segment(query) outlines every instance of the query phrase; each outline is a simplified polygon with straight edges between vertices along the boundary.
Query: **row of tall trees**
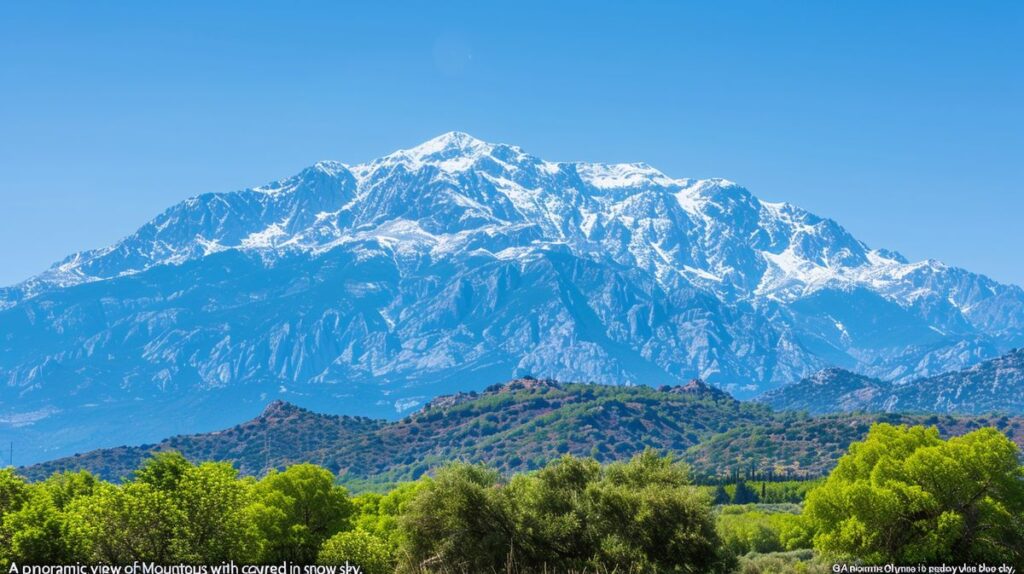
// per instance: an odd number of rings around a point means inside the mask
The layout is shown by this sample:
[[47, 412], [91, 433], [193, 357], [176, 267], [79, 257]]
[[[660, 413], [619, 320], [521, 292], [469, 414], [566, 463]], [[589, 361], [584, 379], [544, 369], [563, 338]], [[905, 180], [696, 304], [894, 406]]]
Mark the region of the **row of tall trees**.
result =
[[[369, 574], [496, 571], [541, 572], [728, 572], [737, 567], [736, 555], [814, 548], [819, 557], [868, 563], [928, 564], [955, 561], [1024, 564], [1024, 477], [1016, 445], [992, 428], [944, 441], [933, 428], [875, 425], [863, 442], [854, 443], [829, 477], [808, 493], [805, 505], [740, 506], [712, 508], [713, 490], [692, 485], [686, 467], [649, 451], [625, 462], [602, 465], [592, 459], [565, 456], [538, 471], [506, 478], [484, 466], [456, 463], [440, 468], [434, 477], [403, 484], [387, 493], [350, 496], [326, 469], [305, 463], [258, 479], [242, 478], [226, 463], [191, 464], [175, 452], [155, 455], [122, 484], [106, 483], [85, 472], [59, 474], [30, 485], [9, 470], [0, 471], [0, 567], [11, 561], [52, 564], [81, 562], [240, 563], [355, 563]], [[732, 494], [757, 495], [746, 483]]]
[[603, 466], [592, 459], [563, 457], [536, 473], [518, 475], [504, 482], [496, 471], [477, 465], [453, 464], [439, 470], [435, 477], [403, 485], [386, 495], [349, 496], [328, 471], [310, 464], [296, 465], [258, 480], [240, 477], [228, 463], [191, 464], [178, 453], [161, 453], [150, 459], [121, 486], [106, 483], [85, 472], [58, 474], [31, 486], [8, 470], [0, 472], [0, 561], [54, 564], [79, 562], [128, 564], [138, 560], [162, 563], [219, 563], [230, 559], [240, 563], [320, 562], [355, 563], [371, 574], [438, 569], [459, 572], [489, 571], [500, 565], [530, 570], [594, 570], [723, 572], [729, 570], [730, 558], [720, 550], [709, 498], [689, 483], [686, 468], [650, 451], [627, 462]]
[[246, 562], [314, 561], [321, 546], [330, 535], [347, 528], [355, 507], [344, 489], [335, 485], [331, 473], [314, 465], [300, 463], [282, 472], [273, 472], [261, 480], [239, 479], [236, 470], [228, 463], [191, 464], [178, 453], [161, 453], [150, 459], [125, 484], [115, 485], [98, 480], [87, 472], [55, 474], [41, 483], [29, 486], [9, 470], [0, 471], [0, 560], [50, 564], [82, 562], [127, 564], [136, 560], [163, 563], [217, 563], [227, 560]]

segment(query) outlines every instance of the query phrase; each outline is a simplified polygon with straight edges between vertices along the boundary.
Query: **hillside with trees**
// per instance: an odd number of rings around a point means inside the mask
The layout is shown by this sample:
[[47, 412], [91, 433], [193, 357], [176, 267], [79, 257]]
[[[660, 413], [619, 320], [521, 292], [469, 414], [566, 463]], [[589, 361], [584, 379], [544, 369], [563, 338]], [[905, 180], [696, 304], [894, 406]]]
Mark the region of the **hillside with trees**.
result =
[[381, 489], [399, 482], [413, 480], [453, 459], [486, 464], [505, 474], [534, 470], [563, 455], [588, 456], [602, 463], [627, 460], [649, 448], [682, 455], [702, 483], [738, 475], [772, 479], [817, 477], [827, 474], [850, 443], [863, 437], [873, 422], [937, 425], [942, 436], [953, 436], [992, 424], [1020, 444], [1024, 444], [1024, 418], [995, 416], [941, 416], [848, 414], [814, 417], [797, 413], [775, 413], [767, 406], [739, 401], [696, 380], [686, 385], [659, 388], [562, 383], [525, 378], [494, 386], [481, 393], [464, 393], [436, 398], [419, 411], [397, 422], [319, 414], [282, 402], [272, 403], [258, 418], [216, 433], [172, 437], [158, 444], [98, 450], [18, 470], [36, 481], [58, 471], [85, 469], [109, 481], [124, 478], [153, 452], [177, 451], [192, 461], [224, 461], [232, 463], [244, 476], [257, 476], [301, 462], [312, 462], [327, 469], [353, 490]]

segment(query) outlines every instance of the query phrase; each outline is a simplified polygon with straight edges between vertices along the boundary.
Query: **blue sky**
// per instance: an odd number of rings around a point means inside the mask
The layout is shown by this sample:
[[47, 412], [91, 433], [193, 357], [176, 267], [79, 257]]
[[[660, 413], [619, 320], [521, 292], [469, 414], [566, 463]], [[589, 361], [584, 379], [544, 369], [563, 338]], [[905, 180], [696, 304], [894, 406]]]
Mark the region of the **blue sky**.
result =
[[931, 257], [1024, 285], [1024, 2], [634, 2], [618, 4], [586, 2], [448, 3], [256, 3], [124, 2], [72, 3], [0, 2], [0, 285], [22, 280], [75, 250], [109, 245], [172, 204], [193, 194], [242, 188], [286, 176], [322, 158], [357, 163], [451, 130], [466, 131], [484, 140], [513, 143], [550, 160], [645, 161], [676, 177], [723, 177], [739, 182], [764, 199], [789, 201], [837, 220], [870, 245], [896, 249], [913, 259]]

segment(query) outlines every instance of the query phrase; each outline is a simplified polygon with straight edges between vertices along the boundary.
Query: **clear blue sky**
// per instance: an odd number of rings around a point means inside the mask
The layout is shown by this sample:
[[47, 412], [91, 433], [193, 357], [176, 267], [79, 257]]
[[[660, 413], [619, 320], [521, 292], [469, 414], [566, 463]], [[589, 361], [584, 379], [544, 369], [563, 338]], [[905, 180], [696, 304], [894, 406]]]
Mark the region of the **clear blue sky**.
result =
[[230, 3], [184, 2], [0, 2], [0, 285], [22, 280], [73, 251], [111, 244], [171, 204], [197, 193], [238, 189], [286, 176], [322, 158], [359, 162], [455, 129], [489, 140], [516, 144], [551, 160], [646, 161], [675, 177], [728, 177], [768, 200], [786, 200], [838, 220], [870, 245], [898, 249], [911, 258], [931, 257], [982, 272], [1005, 282], [1024, 282], [1024, 2], [737, 2], [523, 3], [362, 3], [344, 8], [333, 2]]

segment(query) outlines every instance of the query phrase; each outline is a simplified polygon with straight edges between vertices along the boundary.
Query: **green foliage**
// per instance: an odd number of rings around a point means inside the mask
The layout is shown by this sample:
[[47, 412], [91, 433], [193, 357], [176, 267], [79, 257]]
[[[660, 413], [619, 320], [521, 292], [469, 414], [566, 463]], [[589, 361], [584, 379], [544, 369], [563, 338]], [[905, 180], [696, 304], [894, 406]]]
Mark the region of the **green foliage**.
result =
[[410, 571], [436, 563], [443, 563], [446, 568], [461, 572], [479, 572], [491, 570], [495, 564], [501, 564], [510, 547], [513, 532], [510, 517], [497, 488], [498, 473], [481, 466], [457, 463], [441, 469], [414, 499], [402, 519], [404, 565]]
[[752, 553], [770, 553], [812, 548], [812, 536], [811, 527], [803, 516], [787, 512], [772, 512], [754, 505], [723, 507], [717, 519], [718, 533], [726, 547], [734, 554], [741, 555]]
[[[759, 486], [760, 491], [757, 495], [757, 504], [773, 504], [802, 503], [808, 492], [823, 482], [824, 478], [819, 479], [801, 480], [762, 481]], [[736, 484], [727, 484], [716, 481], [716, 484], [702, 486], [701, 489], [709, 495], [715, 505], [733, 504], [733, 497], [736, 491]]]
[[244, 561], [258, 553], [260, 544], [247, 518], [247, 506], [253, 498], [253, 488], [251, 482], [238, 480], [237, 471], [227, 463], [204, 463], [197, 466], [190, 465], [178, 479], [174, 489], [170, 493], [183, 518], [175, 532], [176, 559], [182, 562], [211, 564], [226, 560]]
[[[70, 550], [68, 556], [87, 562], [125, 563], [135, 561], [214, 563], [224, 560], [248, 560], [255, 554], [258, 543], [246, 520], [244, 509], [249, 502], [251, 487], [248, 482], [238, 480], [236, 471], [227, 463], [205, 463], [196, 467], [175, 453], [163, 453], [149, 460], [122, 487], [99, 483], [86, 495], [77, 498], [67, 507], [64, 518], [63, 544]], [[39, 554], [35, 552], [25, 552], [25, 556], [38, 561]]]
[[353, 521], [355, 528], [366, 532], [375, 536], [386, 544], [392, 556], [396, 556], [402, 541], [402, 531], [400, 527], [400, 518], [406, 514], [411, 503], [415, 498], [430, 482], [425, 480], [413, 482], [401, 483], [385, 495], [374, 493], [363, 494], [352, 499], [355, 509], [355, 515]]
[[587, 490], [600, 478], [601, 468], [593, 459], [582, 459], [566, 456], [551, 463], [534, 475], [519, 475], [514, 477], [506, 492], [519, 538], [517, 551], [519, 564], [539, 564], [547, 560], [553, 565], [577, 565], [585, 562], [599, 551], [598, 544], [585, 529], [591, 512], [587, 498]]
[[28, 494], [28, 486], [23, 478], [14, 473], [13, 469], [10, 468], [0, 469], [0, 521], [10, 512], [17, 511], [27, 498]]
[[[68, 510], [69, 546], [77, 548], [84, 561], [124, 564], [139, 560], [170, 564], [174, 559], [176, 526], [183, 522], [184, 515], [175, 504], [171, 494], [145, 482], [130, 482], [120, 487], [107, 484], [99, 485], [92, 493], [73, 502]], [[35, 560], [30, 554], [27, 558]]]
[[816, 532], [814, 543], [819, 552], [839, 558], [857, 558], [867, 563], [1024, 562], [1024, 480], [1016, 446], [996, 429], [986, 428], [944, 441], [935, 428], [905, 427], [880, 424], [873, 426], [863, 442], [854, 443], [822, 486], [808, 494], [806, 514]]
[[[329, 470], [310, 464], [295, 465], [256, 480], [242, 477], [228, 463], [191, 464], [178, 453], [161, 453], [142, 463], [122, 485], [109, 484], [86, 472], [54, 474], [42, 482], [27, 484], [10, 470], [0, 470], [0, 563], [181, 563], [279, 563], [285, 559], [296, 563], [357, 564], [370, 573], [566, 572], [693, 573], [739, 572], [822, 573], [826, 560], [857, 560], [865, 563], [1000, 562], [1024, 560], [1024, 477], [1015, 445], [993, 428], [943, 441], [935, 429], [883, 426], [874, 426], [863, 442], [853, 444], [829, 478], [820, 481], [750, 482], [693, 487], [687, 467], [648, 449], [627, 461], [602, 465], [597, 459], [565, 455], [544, 464], [541, 455], [529, 460], [541, 469], [504, 478], [495, 468], [464, 463], [442, 466], [433, 477], [400, 484], [385, 494], [367, 493], [351, 498]], [[542, 399], [554, 403], [562, 389], [546, 389]], [[763, 501], [745, 505], [720, 504], [729, 499]], [[473, 406], [457, 405], [456, 415]]]
[[[312, 563], [325, 539], [348, 528], [354, 506], [343, 488], [334, 485], [332, 473], [314, 465], [296, 465], [281, 473], [272, 473], [257, 484], [250, 479], [239, 480], [237, 471], [225, 462], [193, 465], [177, 453], [161, 453], [144, 462], [122, 486], [101, 482], [87, 473], [63, 473], [29, 486], [7, 470], [0, 474], [0, 501], [4, 502], [0, 532], [4, 536], [0, 560], [39, 563], [99, 562], [121, 564], [144, 560], [160, 563], [217, 563], [231, 559], [239, 563], [289, 560]], [[393, 524], [379, 528], [397, 530]], [[401, 494], [399, 490], [384, 506]]]
[[147, 461], [126, 484], [117, 486], [101, 482], [88, 473], [60, 473], [30, 487], [28, 497], [19, 510], [4, 519], [4, 528], [13, 532], [5, 558], [22, 562], [54, 564], [80, 562], [126, 563], [136, 561], [214, 563], [224, 560], [251, 560], [259, 544], [243, 513], [250, 500], [250, 483], [238, 479], [236, 470], [224, 463], [208, 463], [194, 467], [179, 456], [164, 454]]
[[732, 503], [741, 505], [746, 504], [755, 503], [759, 501], [759, 494], [742, 479], [737, 482], [732, 497]]
[[832, 572], [832, 563], [816, 558], [811, 550], [798, 550], [786, 552], [777, 552], [762, 554], [752, 554], [740, 558], [738, 572], [740, 574], [828, 574]]
[[524, 571], [564, 571], [685, 572], [726, 572], [731, 564], [728, 556], [720, 552], [708, 498], [690, 485], [685, 468], [648, 451], [629, 461], [601, 467], [595, 460], [564, 456], [534, 474], [518, 475], [503, 486], [496, 473], [480, 467], [462, 464], [447, 467], [416, 496], [404, 521], [406, 570], [475, 572], [514, 568]]
[[[958, 436], [987, 425], [983, 416], [964, 415], [935, 417], [926, 415], [883, 413], [847, 413], [812, 417], [802, 413], [778, 412], [756, 421], [737, 421], [716, 434], [702, 438], [700, 443], [686, 451], [686, 458], [697, 475], [706, 479], [727, 477], [737, 472], [752, 480], [802, 479], [823, 477], [833, 468], [852, 442], [862, 439], [875, 422], [910, 425], [919, 425], [930, 419], [936, 421], [941, 437]], [[1018, 416], [1008, 420], [1003, 431], [1019, 444], [1024, 444], [1024, 418]]]
[[716, 486], [712, 495], [712, 501], [714, 505], [719, 505], [728, 504], [731, 502], [731, 498], [723, 485], [720, 484]]
[[[437, 399], [401, 420], [391, 421], [319, 414], [277, 401], [260, 417], [220, 432], [169, 438], [155, 446], [105, 449], [21, 469], [30, 479], [41, 480], [59, 470], [85, 468], [110, 481], [128, 476], [154, 451], [180, 451], [189, 461], [230, 460], [244, 476], [262, 476], [268, 468], [284, 468], [297, 462], [316, 461], [340, 478], [350, 492], [386, 492], [399, 483], [415, 480], [452, 460], [484, 463], [505, 474], [536, 470], [563, 454], [592, 457], [603, 464], [628, 459], [648, 447], [683, 455], [698, 483], [710, 484], [742, 476], [760, 490], [760, 483], [767, 481], [761, 502], [800, 501], [801, 492], [773, 492], [774, 485], [784, 479], [820, 478], [829, 472], [852, 441], [863, 439], [873, 421], [917, 424], [933, 418], [943, 436], [954, 436], [978, 428], [986, 417], [872, 414], [858, 413], [812, 417], [803, 414], [773, 412], [764, 405], [737, 401], [709, 389], [660, 388], [558, 383], [549, 381], [516, 381], [477, 393], [464, 393]], [[991, 418], [1018, 444], [1024, 444], [1024, 417]], [[173, 476], [174, 464], [162, 470]]]
[[21, 560], [30, 556], [36, 563], [64, 563], [76, 560], [80, 553], [72, 539], [68, 534], [69, 528], [64, 511], [78, 498], [92, 494], [98, 483], [97, 478], [83, 471], [75, 473], [68, 472], [55, 474], [43, 482], [32, 486], [24, 503], [19, 510], [10, 514], [4, 521], [5, 527], [11, 531], [8, 554], [12, 560]]
[[397, 483], [415, 480], [451, 459], [485, 463], [504, 473], [531, 471], [566, 453], [578, 456], [593, 456], [601, 463], [628, 459], [648, 446], [664, 451], [681, 452], [733, 425], [760, 424], [775, 417], [765, 406], [737, 401], [716, 392], [685, 392], [655, 389], [647, 386], [620, 386], [517, 381], [478, 393], [467, 393], [437, 399], [420, 411], [394, 422], [353, 417], [322, 415], [283, 403], [272, 405], [264, 415], [222, 432], [174, 437], [155, 446], [108, 449], [34, 466], [24, 471], [37, 480], [65, 468], [89, 468], [110, 481], [127, 476], [154, 451], [179, 451], [190, 461], [231, 460], [244, 476], [261, 476], [269, 466], [279, 469], [301, 461], [318, 461], [331, 472], [343, 474], [343, 483], [353, 491], [384, 491]]
[[327, 470], [311, 464], [297, 464], [281, 472], [273, 471], [255, 485], [255, 502], [247, 512], [265, 540], [260, 555], [261, 562], [274, 563], [286, 560], [299, 563], [312, 563], [316, 558], [321, 545], [333, 534], [350, 527], [349, 521], [355, 509], [345, 489], [333, 483], [333, 475]]
[[28, 486], [22, 478], [14, 473], [13, 469], [0, 469], [0, 566], [6, 567], [11, 557], [9, 550], [11, 546], [11, 539], [16, 532], [11, 525], [11, 515], [20, 510], [28, 498]]
[[10, 533], [6, 558], [16, 562], [22, 557], [29, 556], [38, 561], [48, 563], [62, 563], [74, 558], [74, 552], [69, 548], [63, 533], [64, 524], [61, 515], [43, 489], [34, 489], [28, 501], [16, 512], [9, 514], [3, 522]]
[[731, 566], [729, 557], [721, 553], [708, 499], [689, 486], [685, 467], [670, 464], [668, 458], [659, 458], [650, 450], [627, 462], [608, 466], [603, 480], [597, 483], [593, 497], [594, 521], [602, 550], [596, 562], [614, 566], [621, 571], [663, 572], [667, 571], [720, 572], [728, 571]]
[[153, 487], [164, 492], [173, 492], [177, 487], [179, 482], [192, 466], [179, 451], [157, 452], [144, 461], [140, 467], [131, 474], [134, 482], [148, 484]]
[[807, 493], [821, 483], [823, 479], [816, 479], [812, 480], [805, 480], [773, 481], [762, 484], [764, 488], [759, 498], [759, 503], [766, 504], [793, 503], [799, 503], [804, 501]]
[[395, 571], [394, 556], [388, 544], [375, 535], [357, 529], [351, 531], [341, 532], [333, 536], [326, 541], [318, 556], [318, 564], [339, 565], [351, 564], [358, 565], [365, 574], [389, 574]]

